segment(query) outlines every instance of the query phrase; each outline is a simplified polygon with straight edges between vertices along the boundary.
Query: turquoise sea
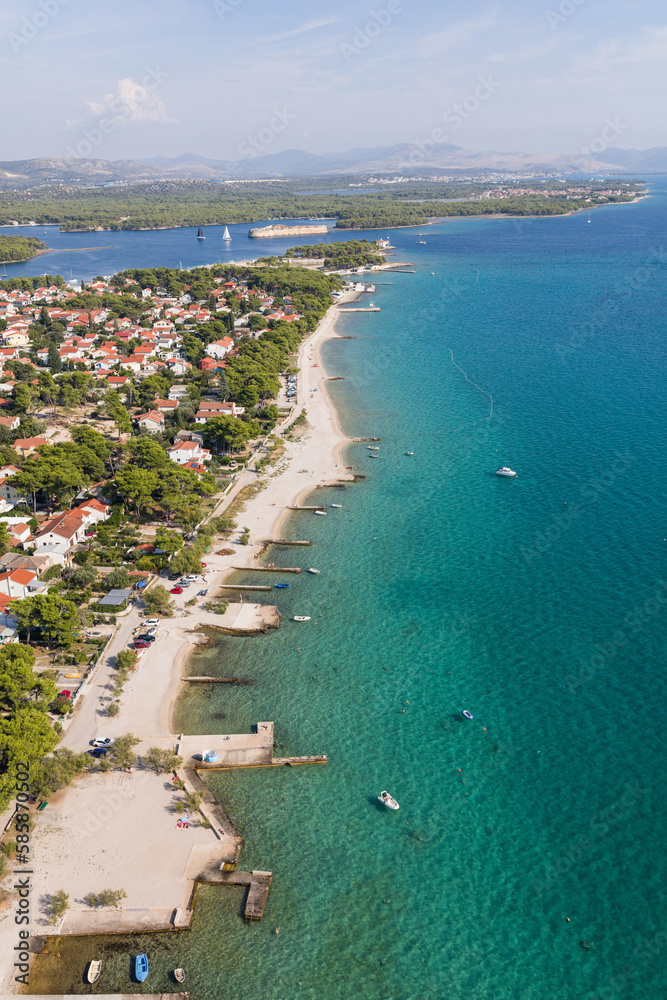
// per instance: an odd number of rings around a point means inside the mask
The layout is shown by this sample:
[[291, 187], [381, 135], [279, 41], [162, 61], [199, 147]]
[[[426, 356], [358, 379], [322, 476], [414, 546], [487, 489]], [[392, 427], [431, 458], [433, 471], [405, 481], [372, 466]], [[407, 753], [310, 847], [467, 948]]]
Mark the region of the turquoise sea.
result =
[[[245, 771], [211, 778], [211, 786], [245, 836], [242, 867], [272, 870], [275, 877], [262, 923], [244, 925], [242, 889], [201, 890], [191, 933], [139, 938], [152, 963], [144, 993], [170, 989], [168, 970], [182, 963], [193, 1000], [595, 1000], [654, 1000], [667, 992], [667, 937], [665, 636], [667, 623], [666, 397], [667, 381], [667, 189], [662, 178], [651, 180], [651, 199], [562, 219], [455, 220], [427, 228], [423, 247], [412, 229], [390, 233], [401, 259], [415, 261], [416, 275], [387, 274], [373, 297], [383, 312], [345, 317], [340, 331], [357, 339], [329, 341], [325, 365], [346, 380], [330, 384], [348, 435], [382, 437], [378, 461], [356, 444], [347, 457], [368, 478], [344, 491], [318, 491], [317, 499], [344, 504], [324, 518], [296, 514], [287, 531], [314, 540], [313, 549], [270, 552], [271, 562], [319, 567], [321, 576], [303, 574], [270, 595], [285, 616], [280, 630], [257, 638], [222, 640], [191, 667], [252, 678], [255, 686], [194, 691], [179, 703], [177, 725], [190, 732], [243, 731], [259, 720], [274, 719], [280, 755], [327, 753], [327, 766]], [[107, 990], [127, 990], [130, 942], [107, 939]], [[402, 804], [398, 814], [381, 809], [375, 798], [386, 787]], [[500, 479], [493, 472], [505, 463], [518, 471], [518, 479]], [[85, 991], [77, 980], [53, 982], [53, 990]], [[292, 614], [312, 615], [303, 626], [288, 621]]]

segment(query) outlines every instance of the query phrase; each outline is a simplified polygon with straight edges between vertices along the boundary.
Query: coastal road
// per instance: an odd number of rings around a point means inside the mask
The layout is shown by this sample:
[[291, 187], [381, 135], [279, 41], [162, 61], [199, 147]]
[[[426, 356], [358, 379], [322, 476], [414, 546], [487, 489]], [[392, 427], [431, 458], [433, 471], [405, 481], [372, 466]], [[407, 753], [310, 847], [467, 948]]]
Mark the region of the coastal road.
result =
[[128, 647], [133, 631], [145, 616], [133, 608], [127, 616], [122, 618], [100, 664], [78, 699], [73, 717], [59, 745], [77, 752], [89, 749], [89, 742], [95, 738], [108, 736], [115, 737], [123, 732], [123, 724], [115, 717], [107, 717], [103, 712], [111, 700], [115, 673], [114, 665], [117, 653]]

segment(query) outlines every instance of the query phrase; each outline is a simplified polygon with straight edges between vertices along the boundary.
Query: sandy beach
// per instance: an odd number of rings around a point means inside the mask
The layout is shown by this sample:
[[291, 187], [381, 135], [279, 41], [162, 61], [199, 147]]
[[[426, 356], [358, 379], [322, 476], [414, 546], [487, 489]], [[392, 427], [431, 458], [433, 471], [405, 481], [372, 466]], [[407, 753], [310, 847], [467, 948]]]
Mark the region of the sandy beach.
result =
[[[59, 792], [37, 818], [32, 840], [33, 900], [31, 935], [75, 931], [90, 917], [82, 896], [109, 887], [126, 889], [129, 897], [123, 905], [148, 915], [168, 914], [170, 906], [185, 907], [200, 859], [223, 858], [230, 848], [227, 838], [195, 821], [186, 832], [175, 827], [174, 792], [168, 780], [140, 771], [132, 775], [92, 775]], [[289, 417], [274, 433], [285, 431], [304, 412], [307, 422], [297, 439], [287, 442], [276, 464], [267, 466], [258, 474], [247, 468], [215, 513], [222, 513], [244, 487], [259, 481], [263, 487], [247, 501], [231, 539], [215, 542], [207, 560], [203, 580], [192, 587], [194, 593], [204, 586], [212, 595], [234, 568], [253, 565], [266, 540], [278, 537], [289, 514], [288, 505], [298, 503], [314, 488], [345, 477], [343, 451], [347, 442], [326, 385], [328, 375], [321, 362], [322, 345], [336, 336], [337, 302], [299, 348], [298, 397]], [[136, 752], [173, 737], [172, 718], [187, 658], [203, 636], [196, 631], [203, 618], [212, 619], [203, 610], [204, 598], [191, 608], [183, 606], [192, 593], [176, 596], [174, 617], [161, 620], [157, 640], [144, 654], [125, 687], [117, 717], [106, 717], [105, 709], [111, 699], [115, 654], [127, 646], [143, 616], [135, 611], [120, 619], [106, 656], [86, 685], [60, 744], [78, 752], [88, 747], [91, 738], [133, 733], [143, 739]], [[14, 986], [11, 954], [16, 933], [11, 902], [0, 916], [0, 991], [12, 992]], [[70, 910], [53, 928], [46, 920], [45, 899], [63, 887], [70, 895]], [[107, 911], [106, 922], [124, 927], [131, 914], [129, 910]], [[241, 528], [250, 528], [250, 544], [240, 545]], [[161, 874], [163, 858], [167, 858], [171, 877], [166, 881]], [[233, 549], [234, 555], [222, 556], [214, 553], [223, 546]], [[351, 302], [359, 293], [345, 293], [338, 302]], [[140, 832], [150, 827], [150, 837]]]

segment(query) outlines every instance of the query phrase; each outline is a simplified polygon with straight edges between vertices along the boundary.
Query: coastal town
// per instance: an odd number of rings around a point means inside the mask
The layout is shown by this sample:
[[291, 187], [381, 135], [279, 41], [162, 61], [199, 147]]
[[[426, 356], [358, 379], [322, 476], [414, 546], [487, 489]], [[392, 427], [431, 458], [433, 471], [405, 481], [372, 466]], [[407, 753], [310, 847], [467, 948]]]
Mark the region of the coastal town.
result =
[[[319, 348], [334, 333], [339, 307], [374, 289], [358, 272], [383, 268], [386, 242], [351, 244], [348, 261], [338, 250], [337, 273], [323, 273], [315, 257], [296, 269], [286, 257], [277, 267], [217, 266], [185, 272], [162, 269], [99, 278], [75, 289], [61, 280], [20, 279], [0, 287], [1, 393], [0, 442], [0, 671], [5, 722], [0, 742], [4, 779], [0, 937], [12, 937], [12, 872], [38, 862], [40, 874], [30, 885], [43, 904], [31, 917], [37, 936], [25, 970], [38, 951], [48, 979], [51, 936], [185, 928], [191, 923], [197, 884], [248, 884], [246, 918], [261, 919], [272, 876], [239, 871], [242, 836], [200, 777], [206, 769], [326, 763], [321, 747], [310, 757], [273, 757], [274, 722], [258, 722], [253, 732], [180, 738], [172, 729], [172, 713], [190, 652], [216, 634], [249, 635], [280, 625], [279, 607], [255, 602], [222, 583], [231, 570], [255, 567], [292, 507], [317, 486], [355, 482], [343, 466], [343, 438], [326, 390]], [[12, 795], [18, 766], [30, 772], [30, 797], [20, 802]], [[133, 832], [162, 808], [166, 821], [140, 843]], [[84, 841], [71, 842], [67, 830], [72, 821], [84, 829]], [[17, 971], [3, 969], [5, 990]], [[100, 843], [109, 856], [100, 865]]]

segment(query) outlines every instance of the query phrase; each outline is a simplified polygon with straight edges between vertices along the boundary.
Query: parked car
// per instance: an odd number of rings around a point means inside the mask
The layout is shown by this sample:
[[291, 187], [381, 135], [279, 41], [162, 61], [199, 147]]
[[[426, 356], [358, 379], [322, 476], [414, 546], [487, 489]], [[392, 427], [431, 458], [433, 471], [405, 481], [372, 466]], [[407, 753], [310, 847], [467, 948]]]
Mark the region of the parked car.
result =
[[106, 738], [100, 738], [90, 741], [90, 745], [96, 748], [100, 748], [109, 747], [113, 744], [114, 740], [108, 737]]
[[147, 629], [149, 628], [156, 627], [160, 624], [158, 619], [148, 619], [142, 623], [142, 627]]
[[150, 643], [156, 640], [156, 636], [149, 633], [140, 633], [135, 639], [135, 643], [138, 641], [144, 641]]
[[208, 593], [208, 589], [203, 589], [198, 592], [198, 597], [202, 597], [207, 596]]
[[150, 647], [150, 642], [142, 639], [138, 639], [134, 641], [134, 649], [145, 649]]
[[170, 593], [175, 595], [182, 594], [183, 592], [183, 587], [179, 586], [176, 586], [171, 589]]
[[71, 691], [69, 690], [63, 690], [59, 692], [58, 696], [60, 697], [69, 699], [71, 696]]
[[86, 752], [96, 758], [100, 758], [106, 756], [108, 752], [108, 748], [97, 747]]

